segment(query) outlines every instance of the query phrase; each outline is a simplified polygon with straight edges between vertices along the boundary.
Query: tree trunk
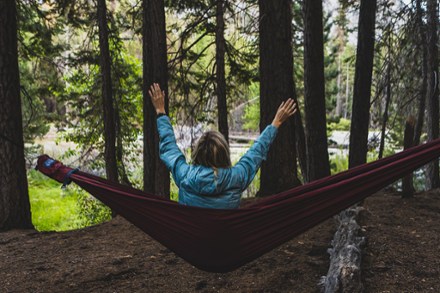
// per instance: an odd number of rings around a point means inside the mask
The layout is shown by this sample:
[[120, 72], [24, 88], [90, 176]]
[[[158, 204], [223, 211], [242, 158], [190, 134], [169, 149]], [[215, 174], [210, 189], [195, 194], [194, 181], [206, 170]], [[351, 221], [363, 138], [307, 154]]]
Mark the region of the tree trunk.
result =
[[0, 226], [0, 230], [7, 230], [15, 228], [32, 228], [31, 216], [24, 156], [24, 148], [22, 122], [22, 115], [20, 93], [20, 87], [17, 46], [17, 24], [16, 5], [14, 0], [4, 0], [0, 2], [0, 114]]
[[366, 240], [362, 233], [361, 227], [357, 222], [358, 215], [364, 208], [357, 206], [345, 210], [335, 217], [337, 222], [338, 228], [331, 242], [333, 248], [327, 249], [330, 256], [330, 265], [326, 276], [321, 278], [320, 284], [322, 288], [321, 292], [328, 293], [344, 292], [349, 293], [360, 293], [364, 292], [364, 287], [362, 283], [361, 271], [362, 249], [366, 242]]
[[420, 89], [418, 110], [417, 119], [415, 127], [414, 136], [414, 145], [418, 145], [420, 143], [420, 139], [424, 122], [425, 114], [425, 108], [427, 96], [426, 97], [427, 87], [427, 54], [426, 35], [426, 31], [425, 26], [423, 22], [423, 12], [421, 6], [421, 0], [416, 0], [416, 10], [417, 26], [418, 30], [417, 32], [419, 37], [417, 47], [418, 51], [422, 50], [422, 84]]
[[350, 81], [350, 76], [349, 65], [347, 62], [346, 69], [346, 84], [345, 101], [344, 118], [347, 119], [348, 119], [349, 100], [350, 92], [350, 85], [349, 87]]
[[118, 174], [116, 156], [116, 131], [114, 117], [113, 94], [112, 90], [111, 69], [111, 63], [108, 38], [107, 13], [106, 4], [105, 0], [98, 0], [98, 8], [97, 6], [98, 14], [99, 36], [100, 58], [100, 67], [102, 80], [102, 101], [103, 107], [104, 129], [105, 150], [104, 155], [107, 179], [116, 182], [118, 181]]
[[[404, 140], [404, 149], [408, 149], [414, 146], [413, 136], [414, 138], [414, 129], [415, 121], [414, 117], [410, 116], [407, 120], [405, 125]], [[403, 178], [402, 181], [402, 197], [406, 198], [411, 197], [412, 197], [414, 192], [413, 181], [413, 174], [411, 173]]]
[[386, 126], [388, 121], [388, 117], [389, 105], [391, 101], [391, 65], [390, 54], [389, 57], [387, 67], [387, 74], [386, 81], [387, 79], [386, 92], [386, 98], [385, 107], [383, 115], [382, 124], [381, 134], [378, 159], [379, 158], [380, 160], [383, 156], [385, 140], [386, 132]]
[[227, 142], [229, 140], [228, 123], [228, 116], [226, 96], [225, 68], [225, 43], [224, 32], [225, 28], [224, 15], [224, 10], [225, 0], [217, 0], [216, 7], [216, 74], [216, 90], [218, 109], [218, 129], [224, 136]]
[[[427, 0], [427, 49], [428, 65], [427, 69], [428, 73], [427, 87], [428, 107], [427, 123], [428, 133], [428, 142], [439, 137], [439, 88], [438, 83], [439, 79], [438, 70], [439, 65], [437, 41], [438, 16], [438, 5], [437, 0]], [[438, 160], [435, 160], [427, 166], [427, 189], [433, 189], [439, 187], [439, 164]]]
[[[284, 99], [291, 98], [296, 99], [293, 77], [293, 61], [291, 25], [292, 17], [292, 9], [290, 1], [280, 0], [259, 0], [260, 14], [259, 25], [260, 37], [260, 107], [260, 131], [264, 130], [267, 125], [271, 123], [279, 106]], [[297, 175], [295, 137], [295, 126], [294, 119], [290, 119], [281, 126], [274, 142], [270, 149], [267, 160], [261, 166], [260, 196], [273, 194], [300, 184]]]
[[119, 107], [116, 102], [115, 107], [115, 120], [117, 133], [116, 136], [116, 152], [118, 164], [119, 167], [118, 172], [120, 178], [120, 182], [128, 186], [132, 186], [127, 174], [123, 158], [123, 144], [122, 129], [120, 116]]
[[148, 93], [148, 88], [154, 83], [159, 83], [162, 90], [165, 90], [165, 109], [168, 114], [168, 95], [167, 72], [167, 55], [164, 0], [143, 0], [143, 113], [144, 117], [143, 128], [144, 137], [143, 141], [144, 159], [144, 190], [147, 192], [169, 197], [170, 185], [170, 177], [165, 165], [160, 160], [158, 147], [159, 143], [159, 139], [157, 131], [156, 114]]
[[327, 140], [325, 97], [324, 60], [323, 37], [323, 21], [322, 0], [310, 0], [303, 2], [304, 18], [304, 77], [305, 99], [306, 136], [308, 180], [312, 181], [330, 175], [330, 169]]
[[299, 104], [297, 99], [295, 99], [298, 109], [293, 118], [294, 119], [295, 129], [296, 153], [300, 167], [304, 182], [310, 182], [308, 175], [309, 175], [307, 167], [307, 152], [306, 143], [305, 132], [301, 116], [301, 113], [299, 108]]
[[338, 67], [337, 86], [337, 98], [336, 103], [335, 116], [337, 117], [341, 117], [342, 115], [342, 102], [343, 104], [341, 91], [342, 83], [342, 77], [341, 58], [341, 53], [342, 52], [338, 51], [339, 56], [338, 57]]
[[359, 17], [358, 40], [355, 70], [355, 77], [353, 97], [352, 114], [350, 134], [349, 157], [349, 167], [351, 168], [366, 162], [368, 139], [369, 117], [371, 93], [372, 74], [374, 50], [375, 22], [376, 6], [377, 0], [361, 0]]
[[[369, 120], [369, 116], [374, 48], [374, 34], [375, 22], [376, 0], [361, 0], [359, 19], [358, 44], [357, 48], [354, 91], [353, 96], [353, 104], [350, 134], [349, 159], [349, 167], [351, 168], [366, 162]], [[361, 273], [360, 258], [360, 248], [355, 250], [351, 239], [353, 234], [349, 229], [344, 229], [344, 225], [352, 223], [353, 227], [357, 226], [356, 219], [356, 214], [348, 217], [341, 216], [348, 211], [340, 213], [341, 224], [336, 233], [335, 233], [334, 242], [339, 241], [335, 239], [350, 240], [350, 241], [342, 241], [339, 249], [333, 253], [330, 262], [329, 274], [326, 278], [331, 281], [326, 283], [325, 292], [363, 292]], [[346, 256], [344, 251], [350, 252]]]

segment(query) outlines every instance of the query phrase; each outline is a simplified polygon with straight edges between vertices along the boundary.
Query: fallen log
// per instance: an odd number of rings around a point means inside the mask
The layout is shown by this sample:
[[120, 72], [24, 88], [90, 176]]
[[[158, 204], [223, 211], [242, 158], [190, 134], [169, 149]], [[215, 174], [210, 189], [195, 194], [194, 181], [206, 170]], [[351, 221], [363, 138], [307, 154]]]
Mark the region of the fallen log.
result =
[[357, 222], [357, 217], [359, 213], [363, 208], [359, 206], [355, 206], [344, 211], [335, 217], [338, 223], [338, 228], [332, 241], [332, 248], [327, 249], [330, 255], [330, 265], [327, 275], [322, 277], [319, 285], [321, 286], [322, 292], [328, 293], [341, 292], [359, 293], [364, 291], [361, 279], [361, 270], [362, 248], [365, 242], [365, 237], [361, 236], [361, 229]]

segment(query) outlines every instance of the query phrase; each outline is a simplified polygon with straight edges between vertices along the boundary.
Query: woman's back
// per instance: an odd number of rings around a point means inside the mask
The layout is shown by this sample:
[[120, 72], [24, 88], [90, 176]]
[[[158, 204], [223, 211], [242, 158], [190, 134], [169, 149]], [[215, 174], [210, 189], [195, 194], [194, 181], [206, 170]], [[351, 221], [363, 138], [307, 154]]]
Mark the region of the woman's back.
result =
[[216, 173], [212, 168], [199, 165], [189, 165], [187, 176], [182, 180], [179, 189], [179, 203], [186, 205], [210, 208], [227, 209], [231, 209], [238, 208], [240, 204], [241, 194], [240, 184], [234, 180], [232, 168], [219, 168]]
[[157, 124], [160, 140], [159, 148], [160, 156], [162, 160], [170, 171], [176, 184], [179, 188], [179, 203], [189, 205], [203, 207], [227, 209], [239, 207], [242, 192], [247, 188], [254, 178], [260, 166], [262, 161], [266, 159], [269, 148], [276, 136], [277, 128], [271, 125], [267, 126], [266, 128], [250, 148], [233, 167], [227, 168], [216, 168], [200, 165], [191, 165], [187, 163], [184, 155], [177, 146], [172, 126], [167, 116], [162, 116], [157, 119]]
[[153, 84], [150, 88], [149, 93], [158, 116], [157, 124], [160, 140], [159, 147], [160, 157], [172, 175], [179, 190], [179, 203], [187, 205], [209, 208], [225, 209], [238, 208], [240, 203], [241, 194], [253, 180], [263, 160], [265, 160], [270, 146], [274, 140], [278, 129], [284, 121], [296, 112], [296, 104], [291, 98], [282, 103], [278, 109], [272, 124], [268, 125], [251, 147], [235, 166], [231, 167], [228, 143], [219, 132], [213, 131], [205, 133], [199, 141], [193, 155], [194, 165], [187, 164], [185, 157], [177, 146], [174, 132], [169, 119], [165, 114], [164, 98], [165, 94], [160, 88], [158, 84]]

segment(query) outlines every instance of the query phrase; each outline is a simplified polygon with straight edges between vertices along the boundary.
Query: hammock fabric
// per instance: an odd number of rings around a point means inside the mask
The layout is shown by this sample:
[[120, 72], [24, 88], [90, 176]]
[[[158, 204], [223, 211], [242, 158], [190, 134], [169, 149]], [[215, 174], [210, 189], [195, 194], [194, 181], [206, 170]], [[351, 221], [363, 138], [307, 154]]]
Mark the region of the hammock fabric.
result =
[[440, 156], [440, 139], [412, 148], [379, 160], [353, 168], [347, 171], [312, 182], [260, 200], [240, 209], [232, 210], [209, 209], [180, 205], [175, 202], [86, 173], [68, 167], [46, 155], [39, 157], [36, 169], [56, 180], [65, 184], [71, 180], [90, 193], [126, 219], [197, 268], [212, 272], [229, 272], [249, 262], [385, 187], [389, 184]]

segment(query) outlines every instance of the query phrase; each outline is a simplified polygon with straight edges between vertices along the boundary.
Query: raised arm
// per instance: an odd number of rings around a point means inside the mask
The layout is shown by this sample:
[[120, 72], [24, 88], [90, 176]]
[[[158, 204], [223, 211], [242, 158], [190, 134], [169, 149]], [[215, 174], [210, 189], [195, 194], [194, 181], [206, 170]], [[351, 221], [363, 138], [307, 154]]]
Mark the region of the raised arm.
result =
[[183, 154], [178, 147], [176, 143], [175, 135], [168, 116], [166, 116], [164, 98], [165, 96], [164, 91], [161, 90], [159, 85], [155, 83], [150, 88], [149, 93], [154, 107], [158, 116], [157, 121], [157, 127], [160, 139], [159, 146], [160, 159], [164, 162], [167, 168], [172, 174], [177, 186], [180, 187], [180, 183], [184, 175], [187, 171], [189, 167]]
[[238, 181], [235, 183], [240, 186], [241, 190], [245, 190], [252, 181], [256, 174], [263, 160], [266, 160], [268, 151], [277, 134], [277, 130], [285, 121], [297, 111], [297, 106], [293, 99], [289, 99], [286, 101], [281, 103], [273, 120], [270, 126], [268, 125], [251, 147], [233, 168], [232, 172], [234, 173], [233, 178]]

